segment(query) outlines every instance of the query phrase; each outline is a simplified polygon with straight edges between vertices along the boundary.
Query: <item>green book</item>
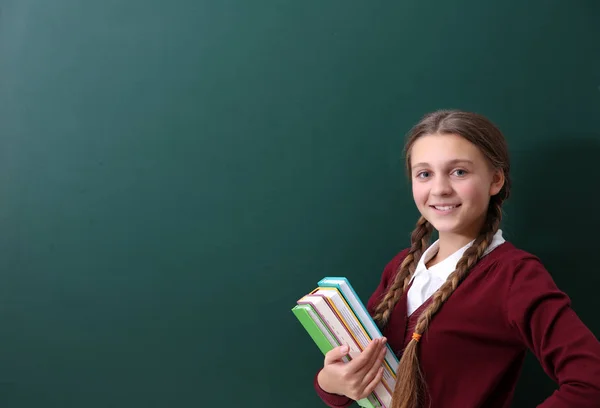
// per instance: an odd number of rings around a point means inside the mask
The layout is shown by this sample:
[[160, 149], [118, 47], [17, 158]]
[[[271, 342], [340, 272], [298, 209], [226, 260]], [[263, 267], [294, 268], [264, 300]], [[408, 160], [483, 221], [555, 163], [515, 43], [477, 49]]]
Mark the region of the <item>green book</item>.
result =
[[[308, 333], [322, 353], [325, 354], [332, 349], [340, 345], [340, 343], [323, 322], [319, 316], [313, 309], [311, 305], [305, 304], [297, 305], [292, 308], [292, 311], [296, 317]], [[356, 401], [359, 406], [366, 408], [376, 408], [381, 407], [381, 405], [375, 396], [372, 394], [366, 398]], [[349, 361], [348, 356], [344, 357], [344, 361]]]

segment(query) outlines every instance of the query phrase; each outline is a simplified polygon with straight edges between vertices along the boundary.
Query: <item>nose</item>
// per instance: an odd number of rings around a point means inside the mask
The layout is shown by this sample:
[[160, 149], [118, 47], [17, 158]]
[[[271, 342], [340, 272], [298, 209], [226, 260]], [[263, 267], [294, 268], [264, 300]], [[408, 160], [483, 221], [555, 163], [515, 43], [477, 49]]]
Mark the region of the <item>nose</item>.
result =
[[446, 196], [452, 194], [453, 190], [450, 180], [446, 177], [439, 176], [434, 178], [433, 183], [431, 190], [431, 194], [439, 196]]

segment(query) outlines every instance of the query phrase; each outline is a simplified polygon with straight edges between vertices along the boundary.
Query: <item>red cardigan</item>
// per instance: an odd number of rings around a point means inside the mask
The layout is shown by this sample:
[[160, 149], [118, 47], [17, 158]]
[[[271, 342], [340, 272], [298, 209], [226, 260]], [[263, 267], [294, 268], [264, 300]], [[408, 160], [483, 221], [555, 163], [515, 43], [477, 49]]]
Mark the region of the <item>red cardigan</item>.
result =
[[[428, 388], [430, 408], [505, 408], [510, 406], [526, 352], [531, 349], [545, 371], [558, 385], [558, 389], [537, 408], [600, 408], [600, 342], [571, 309], [569, 297], [557, 288], [552, 278], [538, 258], [505, 242], [482, 259], [434, 316], [427, 331], [420, 340], [418, 356]], [[405, 293], [394, 309], [384, 335], [398, 356], [411, 338], [412, 330], [420, 311], [428, 305], [428, 300], [408, 318]], [[390, 261], [383, 272], [381, 282], [367, 303], [370, 314], [390, 282], [407, 252], [405, 249]], [[354, 401], [344, 396], [327, 393], [319, 387], [315, 375], [314, 388], [328, 407], [349, 407]]]

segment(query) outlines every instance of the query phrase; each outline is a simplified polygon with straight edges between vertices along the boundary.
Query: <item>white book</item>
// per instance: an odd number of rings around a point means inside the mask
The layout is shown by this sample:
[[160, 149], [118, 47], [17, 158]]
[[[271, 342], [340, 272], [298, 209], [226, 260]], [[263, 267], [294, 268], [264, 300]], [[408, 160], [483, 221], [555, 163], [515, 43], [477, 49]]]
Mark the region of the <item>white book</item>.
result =
[[[299, 312], [296, 310], [301, 310], [305, 311], [309, 318], [314, 324], [319, 334], [315, 333], [311, 330], [310, 326], [306, 327], [306, 322], [300, 320], [315, 342], [318, 340], [314, 337], [320, 335], [328, 342], [329, 347], [325, 346], [325, 349], [320, 349], [325, 353], [333, 348], [341, 345], [339, 341], [324, 323], [317, 313], [310, 304], [305, 304], [301, 305], [296, 305], [292, 310], [296, 316]], [[365, 408], [380, 408], [381, 404], [373, 392], [365, 398], [357, 401], [356, 402], [359, 406]], [[341, 359], [346, 363], [350, 361], [350, 357], [346, 355]]]
[[[361, 351], [367, 348], [367, 347], [372, 340], [350, 306], [336, 287], [319, 287], [310, 294], [326, 296], [328, 298], [343, 322], [348, 328], [350, 333], [358, 344]], [[395, 372], [384, 359], [384, 368], [382, 382], [390, 394], [393, 394], [396, 380]]]
[[[325, 277], [318, 283], [319, 287], [333, 287], [337, 288], [346, 300], [352, 309], [354, 313], [371, 338], [374, 339], [383, 337], [379, 329], [364, 305], [358, 296], [347, 278], [341, 277]], [[397, 357], [389, 345], [387, 344], [388, 349], [386, 353], [385, 359], [394, 374], [394, 378], [396, 377], [399, 361]]]
[[[351, 359], [355, 358], [361, 354], [362, 348], [356, 340], [354, 335], [352, 335], [333, 307], [329, 302], [327, 297], [322, 294], [308, 294], [296, 302], [299, 304], [307, 304], [312, 305], [313, 309], [317, 312], [322, 320], [341, 343], [349, 345], [349, 355]], [[377, 384], [373, 392], [380, 402], [383, 408], [387, 408], [391, 406], [391, 400], [392, 396], [382, 381]]]

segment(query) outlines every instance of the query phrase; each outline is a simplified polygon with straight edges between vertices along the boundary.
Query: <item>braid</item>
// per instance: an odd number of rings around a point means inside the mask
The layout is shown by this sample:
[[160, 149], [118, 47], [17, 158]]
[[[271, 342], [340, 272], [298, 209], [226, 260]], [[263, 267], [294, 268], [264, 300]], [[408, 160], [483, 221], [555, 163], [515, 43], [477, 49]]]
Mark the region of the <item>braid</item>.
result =
[[471, 247], [468, 248], [457, 263], [455, 271], [449, 275], [446, 281], [432, 296], [432, 302], [426, 310], [422, 314], [417, 322], [415, 329], [417, 333], [421, 334], [427, 330], [430, 321], [433, 316], [458, 286], [466, 277], [472, 268], [482, 257], [492, 241], [493, 237], [499, 228], [502, 215], [500, 204], [491, 202], [488, 211], [486, 222], [480, 234]]
[[[485, 223], [480, 234], [469, 248], [465, 252], [457, 264], [455, 271], [451, 273], [446, 281], [432, 296], [432, 302], [418, 318], [414, 331], [419, 336], [426, 332], [432, 318], [439, 310], [442, 305], [450, 296], [458, 286], [468, 275], [471, 269], [482, 257], [492, 241], [494, 234], [498, 231], [502, 215], [501, 205], [502, 201], [498, 196], [493, 196], [490, 202]], [[408, 344], [401, 359], [397, 375], [396, 385], [393, 396], [392, 408], [415, 408], [419, 406], [426, 389], [417, 354], [417, 341], [413, 339]]]
[[388, 322], [390, 315], [399, 299], [405, 291], [416, 268], [416, 266], [423, 253], [427, 248], [433, 229], [432, 225], [423, 217], [421, 216], [416, 225], [411, 235], [411, 248], [401, 264], [392, 284], [387, 291], [385, 295], [375, 309], [373, 318], [378, 325], [381, 330]]

